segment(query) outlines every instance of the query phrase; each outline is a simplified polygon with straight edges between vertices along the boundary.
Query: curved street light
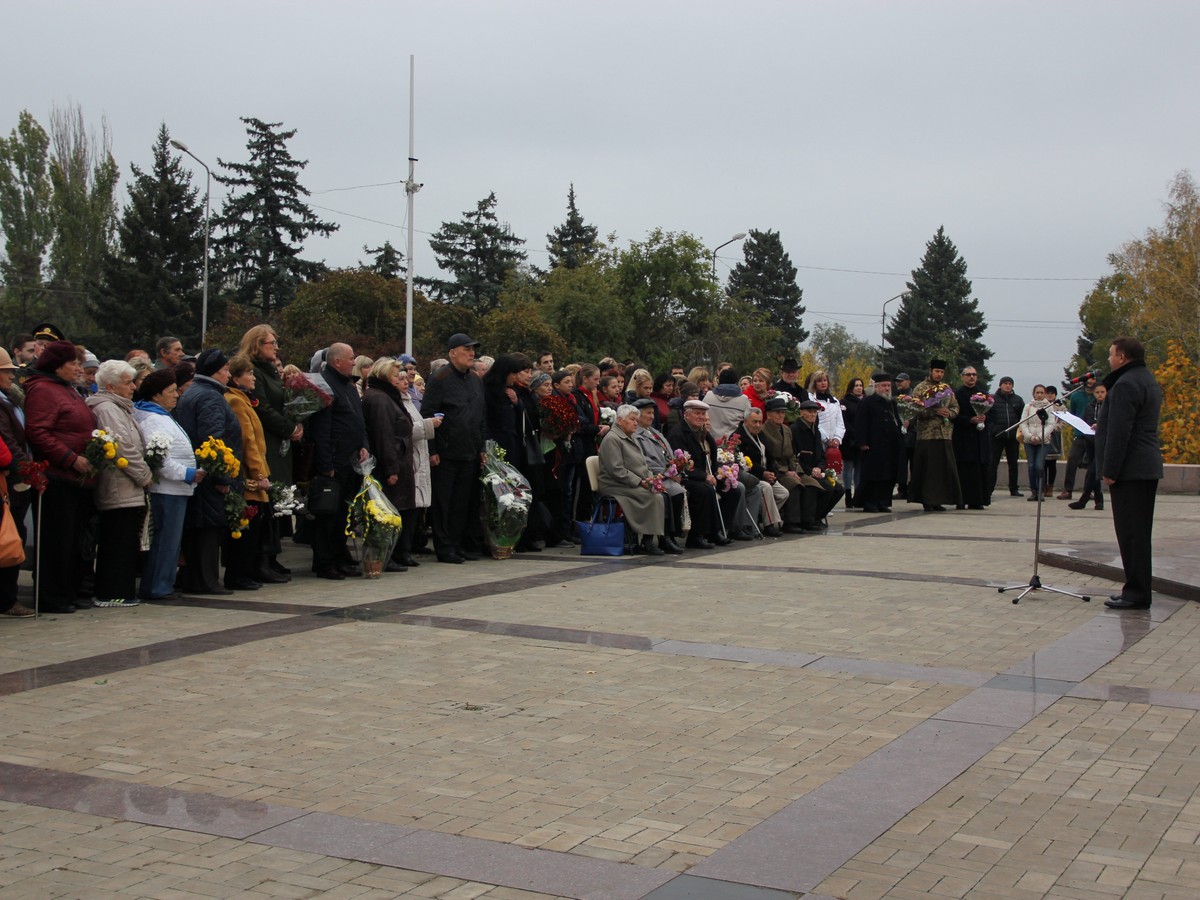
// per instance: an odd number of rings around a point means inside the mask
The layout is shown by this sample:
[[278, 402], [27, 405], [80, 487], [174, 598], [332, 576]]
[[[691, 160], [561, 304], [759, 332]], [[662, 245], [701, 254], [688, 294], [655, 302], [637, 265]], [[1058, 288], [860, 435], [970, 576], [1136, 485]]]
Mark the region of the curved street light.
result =
[[888, 304], [894, 301], [908, 296], [908, 292], [906, 291], [888, 299], [883, 304], [881, 316], [881, 333], [880, 356], [880, 365], [883, 366], [883, 358], [886, 339], [886, 308]]
[[716, 277], [716, 264], [717, 252], [725, 246], [744, 239], [748, 235], [744, 232], [739, 232], [734, 235], [727, 241], [719, 245], [711, 251], [712, 269], [712, 275], [715, 280]]
[[177, 149], [190, 156], [206, 170], [205, 232], [204, 238], [203, 284], [202, 293], [201, 349], [203, 349], [206, 337], [209, 277], [209, 245], [210, 223], [211, 171], [206, 163], [194, 154], [183, 142], [176, 139], [170, 139], [170, 144]]

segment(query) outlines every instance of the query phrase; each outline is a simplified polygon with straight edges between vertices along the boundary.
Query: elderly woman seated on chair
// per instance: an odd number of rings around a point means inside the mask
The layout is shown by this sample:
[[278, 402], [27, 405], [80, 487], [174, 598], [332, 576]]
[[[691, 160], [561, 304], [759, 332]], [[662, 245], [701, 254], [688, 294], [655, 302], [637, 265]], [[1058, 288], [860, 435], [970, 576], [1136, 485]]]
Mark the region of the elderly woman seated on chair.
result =
[[[638, 426], [639, 409], [626, 403], [617, 409], [616, 426], [605, 435], [599, 447], [599, 488], [601, 493], [615, 497], [623, 510], [627, 527], [640, 535], [641, 540], [634, 550], [652, 555], [664, 555], [658, 542], [673, 543], [664, 540], [665, 524], [669, 509], [665, 502], [666, 495], [656, 490], [656, 481], [634, 436]], [[670, 552], [679, 552], [677, 547]]]

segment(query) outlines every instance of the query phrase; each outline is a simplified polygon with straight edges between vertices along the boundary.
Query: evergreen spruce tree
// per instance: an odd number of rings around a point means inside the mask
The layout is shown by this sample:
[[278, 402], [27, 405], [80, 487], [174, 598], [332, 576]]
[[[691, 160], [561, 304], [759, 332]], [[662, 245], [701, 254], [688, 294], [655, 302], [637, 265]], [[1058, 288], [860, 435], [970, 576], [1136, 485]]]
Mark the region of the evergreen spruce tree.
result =
[[508, 226], [499, 224], [495, 213], [496, 197], [494, 192], [476, 204], [476, 209], [465, 211], [460, 222], [445, 222], [429, 241], [440, 268], [453, 276], [453, 280], [437, 279], [416, 279], [423, 286], [428, 287], [438, 300], [463, 306], [479, 316], [496, 308], [507, 277], [526, 259], [525, 251], [518, 249], [525, 241], [514, 236]]
[[298, 285], [325, 270], [323, 263], [301, 259], [304, 240], [312, 234], [327, 235], [337, 230], [337, 224], [320, 221], [302, 198], [310, 194], [299, 182], [298, 174], [308, 163], [294, 159], [286, 146], [297, 130], [280, 131], [281, 123], [267, 123], [258, 119], [243, 117], [249, 137], [247, 145], [250, 155], [248, 163], [230, 163], [218, 158], [218, 163], [232, 174], [217, 179], [235, 190], [227, 198], [213, 228], [220, 233], [213, 242], [223, 287], [239, 302], [259, 309], [264, 320], [293, 300]]
[[749, 302], [766, 316], [767, 323], [780, 331], [778, 346], [763, 349], [779, 359], [796, 354], [798, 345], [807, 339], [809, 332], [803, 327], [802, 318], [806, 308], [802, 305], [802, 291], [796, 283], [797, 270], [783, 246], [778, 232], [751, 229], [743, 246], [744, 260], [730, 271], [726, 290], [729, 296]]
[[363, 245], [363, 251], [373, 256], [373, 261], [369, 263], [360, 263], [360, 267], [389, 280], [397, 279], [408, 271], [404, 263], [404, 254], [391, 245], [390, 241], [385, 241], [383, 245], [373, 249]]
[[992, 378], [985, 361], [994, 354], [981, 342], [986, 325], [977, 300], [970, 297], [972, 286], [966, 275], [968, 266], [940, 226], [937, 233], [926, 245], [926, 251], [919, 268], [912, 271], [912, 281], [907, 283], [908, 290], [886, 334], [890, 344], [885, 353], [886, 366], [893, 372], [906, 371], [914, 374], [927, 373], [930, 357], [946, 357], [951, 375], [967, 364], [977, 366], [980, 384], [990, 384]]
[[577, 208], [573, 183], [569, 189], [566, 221], [547, 235], [551, 270], [560, 266], [568, 268], [576, 268], [592, 259], [596, 255], [598, 228], [593, 225], [586, 225]]
[[45, 255], [53, 235], [50, 203], [52, 187], [48, 171], [49, 136], [29, 112], [21, 111], [17, 127], [7, 139], [0, 138], [0, 224], [4, 237], [4, 256], [0, 260], [0, 278], [4, 283], [3, 306], [7, 323], [13, 331], [28, 329], [42, 313], [45, 300], [43, 277]]
[[105, 257], [102, 286], [89, 307], [107, 351], [116, 355], [162, 336], [177, 336], [185, 346], [199, 348], [204, 246], [203, 208], [189, 171], [182, 167], [182, 157], [171, 152], [167, 127], [162, 124], [153, 147], [153, 161], [148, 173], [131, 163], [133, 179], [128, 188], [128, 200], [117, 228], [118, 249]]

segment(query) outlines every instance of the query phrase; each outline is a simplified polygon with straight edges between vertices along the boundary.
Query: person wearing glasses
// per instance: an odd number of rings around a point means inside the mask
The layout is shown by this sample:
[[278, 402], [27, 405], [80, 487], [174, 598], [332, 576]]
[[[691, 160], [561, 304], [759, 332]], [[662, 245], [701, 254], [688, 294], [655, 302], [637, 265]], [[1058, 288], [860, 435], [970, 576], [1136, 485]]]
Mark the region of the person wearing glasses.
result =
[[986, 414], [975, 414], [970, 401], [970, 396], [981, 392], [978, 386], [978, 373], [975, 366], [967, 365], [960, 374], [964, 383], [954, 391], [959, 410], [953, 420], [952, 444], [962, 495], [962, 503], [955, 505], [959, 509], [983, 510], [989, 501], [990, 487], [988, 481], [988, 474], [990, 470], [991, 440], [985, 424]]
[[[256, 402], [254, 408], [265, 434], [267, 468], [271, 474], [271, 480], [283, 485], [294, 484], [293, 458], [291, 442], [301, 440], [304, 434], [303, 425], [292, 422], [283, 412], [285, 397], [284, 383], [278, 367], [280, 344], [278, 337], [270, 325], [255, 325], [246, 332], [240, 343], [237, 355], [251, 359], [254, 371], [253, 386], [249, 393]], [[269, 581], [279, 583], [290, 580], [290, 570], [279, 561], [284, 527], [282, 519], [276, 518], [271, 504], [263, 503], [264, 523], [260, 531], [262, 547], [258, 568], [261, 574], [275, 576]]]

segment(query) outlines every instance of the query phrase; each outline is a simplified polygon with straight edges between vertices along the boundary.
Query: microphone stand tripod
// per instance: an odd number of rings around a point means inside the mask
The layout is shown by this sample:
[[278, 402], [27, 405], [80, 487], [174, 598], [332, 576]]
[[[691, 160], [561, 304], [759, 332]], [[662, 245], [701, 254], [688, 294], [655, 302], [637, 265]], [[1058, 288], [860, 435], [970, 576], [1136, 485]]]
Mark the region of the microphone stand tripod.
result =
[[[1009, 591], [1023, 588], [1022, 592], [1014, 598], [1011, 602], [1015, 605], [1032, 591], [1043, 591], [1072, 597], [1089, 603], [1092, 597], [1044, 584], [1038, 575], [1042, 510], [1045, 492], [1040, 484], [1037, 493], [1037, 504], [1033, 566], [1033, 573], [1028, 583], [1010, 585], [998, 588], [998, 593], [1002, 594]], [[1042, 444], [1045, 445], [1046, 425], [1050, 415], [1046, 408], [1042, 408], [1005, 430], [1010, 431], [1020, 427], [1020, 425], [1036, 417], [1040, 421]], [[1063, 396], [1069, 396], [1072, 391]]]

